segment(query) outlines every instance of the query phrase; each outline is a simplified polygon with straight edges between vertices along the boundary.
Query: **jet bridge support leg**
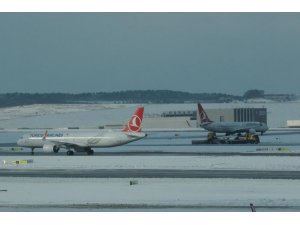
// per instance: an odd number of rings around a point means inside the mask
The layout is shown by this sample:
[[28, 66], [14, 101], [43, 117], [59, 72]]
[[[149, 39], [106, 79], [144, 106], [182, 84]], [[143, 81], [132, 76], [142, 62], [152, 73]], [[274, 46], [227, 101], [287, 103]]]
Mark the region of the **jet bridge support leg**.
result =
[[31, 155], [34, 155], [34, 148], [31, 148]]

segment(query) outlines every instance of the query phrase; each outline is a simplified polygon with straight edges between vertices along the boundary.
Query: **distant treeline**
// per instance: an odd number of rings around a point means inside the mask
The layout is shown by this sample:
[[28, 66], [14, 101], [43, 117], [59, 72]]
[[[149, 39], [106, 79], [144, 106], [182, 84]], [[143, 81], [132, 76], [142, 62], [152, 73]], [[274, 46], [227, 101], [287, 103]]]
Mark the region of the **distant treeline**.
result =
[[133, 90], [131, 91], [108, 92], [86, 93], [75, 94], [61, 93], [36, 93], [32, 94], [26, 93], [12, 93], [0, 94], [0, 107], [14, 106], [36, 104], [59, 104], [82, 103], [112, 102], [115, 103], [174, 103], [197, 102], [199, 101], [204, 102], [229, 102], [233, 100], [240, 100], [243, 98], [241, 96], [237, 96], [218, 93], [192, 93], [176, 91], [164, 90]]
[[36, 93], [32, 94], [26, 93], [12, 93], [0, 94], [0, 107], [14, 106], [36, 104], [55, 104], [90, 103], [98, 103], [102, 102], [117, 103], [196, 103], [194, 102], [214, 103], [231, 102], [237, 100], [244, 100], [256, 98], [264, 98], [276, 101], [290, 101], [296, 98], [294, 94], [270, 94], [266, 95], [263, 90], [252, 89], [245, 92], [243, 96], [238, 96], [219, 93], [194, 93], [165, 90], [134, 90], [114, 92], [81, 93], [80, 94], [58, 93]]

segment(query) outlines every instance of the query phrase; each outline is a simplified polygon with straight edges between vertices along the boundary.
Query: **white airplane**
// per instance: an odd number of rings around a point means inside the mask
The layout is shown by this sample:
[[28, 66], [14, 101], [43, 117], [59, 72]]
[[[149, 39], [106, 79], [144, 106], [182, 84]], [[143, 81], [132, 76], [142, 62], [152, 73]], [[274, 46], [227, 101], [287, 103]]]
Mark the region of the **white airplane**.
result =
[[35, 148], [42, 148], [46, 152], [52, 152], [57, 153], [60, 148], [67, 148], [67, 155], [73, 155], [74, 153], [71, 149], [75, 150], [77, 152], [86, 152], [89, 156], [95, 152], [91, 148], [109, 147], [120, 146], [143, 138], [147, 135], [141, 132], [141, 126], [143, 118], [144, 108], [140, 106], [137, 110], [123, 130], [119, 131], [111, 130], [102, 130], [95, 132], [85, 132], [81, 131], [75, 132], [62, 132], [50, 133], [46, 130], [45, 134], [41, 133], [36, 133], [24, 135], [22, 138], [17, 141], [17, 144], [22, 147], [27, 147], [32, 149], [32, 155]]
[[226, 133], [226, 135], [230, 135], [230, 134], [246, 132], [253, 133], [259, 132], [262, 134], [268, 130], [268, 128], [267, 124], [258, 122], [215, 122], [210, 120], [205, 111], [200, 103], [198, 103], [198, 110], [200, 121], [200, 127], [204, 128], [206, 130], [217, 133]]

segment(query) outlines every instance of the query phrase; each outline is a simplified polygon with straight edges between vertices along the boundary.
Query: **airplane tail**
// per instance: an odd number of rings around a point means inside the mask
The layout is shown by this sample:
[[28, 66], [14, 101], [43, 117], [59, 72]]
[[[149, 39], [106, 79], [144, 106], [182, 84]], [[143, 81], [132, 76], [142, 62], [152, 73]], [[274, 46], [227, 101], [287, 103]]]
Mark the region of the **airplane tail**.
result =
[[144, 107], [140, 107], [136, 109], [135, 113], [131, 118], [125, 127], [122, 131], [127, 132], [140, 132], [142, 128], [141, 126], [142, 124], [143, 117], [144, 111]]
[[45, 141], [48, 136], [48, 130], [46, 130], [42, 138], [43, 141]]
[[210, 120], [205, 111], [200, 103], [198, 103], [198, 110], [200, 121], [200, 123], [203, 123], [214, 122]]

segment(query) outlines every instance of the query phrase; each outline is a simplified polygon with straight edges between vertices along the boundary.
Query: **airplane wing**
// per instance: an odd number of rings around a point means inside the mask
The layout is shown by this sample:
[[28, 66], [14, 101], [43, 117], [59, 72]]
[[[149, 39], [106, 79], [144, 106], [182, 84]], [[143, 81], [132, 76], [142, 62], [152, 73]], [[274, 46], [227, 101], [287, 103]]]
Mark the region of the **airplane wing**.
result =
[[77, 141], [77, 142], [75, 141], [74, 143], [73, 141], [71, 142], [52, 140], [47, 140], [47, 143], [50, 143], [56, 145], [56, 146], [65, 148], [70, 147], [86, 147], [86, 145], [82, 143]]

